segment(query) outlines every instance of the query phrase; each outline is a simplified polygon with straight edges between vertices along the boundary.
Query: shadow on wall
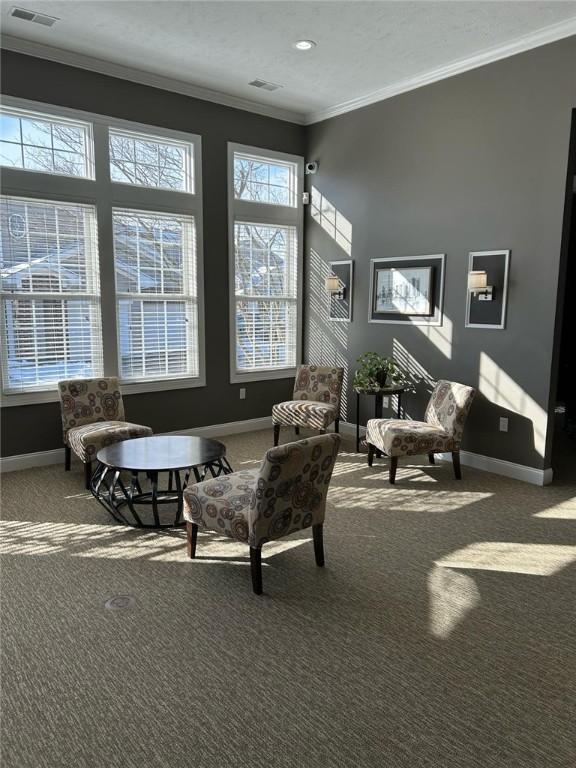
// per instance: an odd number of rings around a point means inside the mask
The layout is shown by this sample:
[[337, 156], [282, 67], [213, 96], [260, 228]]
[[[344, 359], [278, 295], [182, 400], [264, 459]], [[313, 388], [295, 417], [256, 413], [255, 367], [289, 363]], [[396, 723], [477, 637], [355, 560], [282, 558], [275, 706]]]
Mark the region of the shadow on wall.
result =
[[310, 363], [336, 366], [344, 369], [341, 412], [343, 420], [348, 420], [348, 403], [349, 369], [347, 356], [349, 324], [344, 322], [332, 322], [328, 319], [329, 307], [329, 295], [325, 289], [325, 279], [330, 275], [330, 269], [315, 250], [311, 249], [309, 254], [307, 294], [310, 298], [308, 308], [308, 340], [307, 349], [308, 359]]

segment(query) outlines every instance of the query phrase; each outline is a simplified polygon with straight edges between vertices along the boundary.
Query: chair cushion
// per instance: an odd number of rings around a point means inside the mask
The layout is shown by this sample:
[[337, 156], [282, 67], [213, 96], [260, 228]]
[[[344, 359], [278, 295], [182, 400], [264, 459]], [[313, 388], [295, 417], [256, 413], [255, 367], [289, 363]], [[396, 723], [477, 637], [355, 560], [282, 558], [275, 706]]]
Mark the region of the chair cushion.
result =
[[254, 470], [245, 470], [205, 481], [191, 486], [184, 491], [184, 519], [237, 540], [247, 542], [249, 534], [248, 518], [250, 506], [254, 498], [260, 469]]
[[68, 429], [66, 437], [67, 442], [76, 455], [84, 462], [92, 461], [101, 448], [128, 439], [149, 436], [153, 434], [152, 429], [146, 426], [120, 421], [101, 421]]
[[455, 439], [440, 427], [425, 422], [390, 419], [370, 419], [367, 425], [366, 441], [390, 456], [416, 455], [434, 452], [446, 452], [455, 450]]
[[322, 403], [314, 401], [302, 400], [293, 400], [280, 403], [273, 406], [272, 415], [273, 424], [285, 426], [296, 426], [307, 427], [319, 430], [325, 429], [337, 418], [337, 410], [336, 406], [329, 403]]

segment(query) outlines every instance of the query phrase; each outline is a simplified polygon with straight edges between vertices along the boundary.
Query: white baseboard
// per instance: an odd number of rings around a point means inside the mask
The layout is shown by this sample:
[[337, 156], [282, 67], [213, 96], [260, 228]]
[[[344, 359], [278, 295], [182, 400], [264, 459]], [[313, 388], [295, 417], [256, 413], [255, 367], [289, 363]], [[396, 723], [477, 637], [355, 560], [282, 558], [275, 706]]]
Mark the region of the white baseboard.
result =
[[[475, 468], [541, 486], [551, 484], [554, 472], [551, 468], [543, 470], [461, 450], [461, 464]], [[216, 437], [262, 430], [272, 428], [271, 416], [180, 430], [165, 434], [195, 435], [201, 437]], [[0, 458], [0, 472], [7, 472], [60, 463], [64, 463], [64, 452], [62, 448], [45, 451], [4, 457]], [[356, 437], [356, 425], [349, 422], [340, 422], [340, 432], [347, 437]], [[437, 454], [442, 460], [451, 461], [451, 454]], [[365, 434], [365, 428], [361, 427], [361, 435]]]
[[[272, 428], [271, 416], [259, 418], [180, 430], [163, 434], [170, 434], [195, 435], [201, 437], [215, 437]], [[10, 456], [0, 458], [0, 472], [8, 472], [55, 464], [64, 463], [64, 448]]]
[[0, 472], [7, 472], [20, 470], [61, 463], [64, 464], [64, 448], [50, 450], [10, 456], [0, 458]]
[[[541, 486], [547, 485], [551, 483], [553, 478], [553, 472], [552, 467], [544, 470], [531, 467], [466, 451], [460, 451], [461, 464], [477, 469], [508, 477], [536, 485]], [[452, 458], [450, 453], [445, 453], [436, 455], [443, 460], [452, 462]]]
[[268, 429], [272, 429], [272, 421], [271, 416], [257, 418], [200, 427], [195, 427], [168, 433], [172, 435], [188, 435], [202, 437], [217, 437], [227, 435], [237, 434]]

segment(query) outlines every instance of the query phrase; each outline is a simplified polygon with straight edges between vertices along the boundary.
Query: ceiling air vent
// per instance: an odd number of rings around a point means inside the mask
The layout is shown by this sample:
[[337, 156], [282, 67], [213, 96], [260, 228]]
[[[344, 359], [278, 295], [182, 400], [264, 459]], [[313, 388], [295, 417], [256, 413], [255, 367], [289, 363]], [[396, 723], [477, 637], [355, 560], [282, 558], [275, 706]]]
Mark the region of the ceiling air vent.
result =
[[37, 23], [47, 27], [53, 26], [59, 19], [45, 14], [27, 10], [22, 8], [12, 7], [10, 14], [11, 16], [18, 19]]
[[248, 83], [250, 85], [264, 90], [271, 91], [275, 91], [283, 86], [276, 84], [260, 79], [256, 79]]

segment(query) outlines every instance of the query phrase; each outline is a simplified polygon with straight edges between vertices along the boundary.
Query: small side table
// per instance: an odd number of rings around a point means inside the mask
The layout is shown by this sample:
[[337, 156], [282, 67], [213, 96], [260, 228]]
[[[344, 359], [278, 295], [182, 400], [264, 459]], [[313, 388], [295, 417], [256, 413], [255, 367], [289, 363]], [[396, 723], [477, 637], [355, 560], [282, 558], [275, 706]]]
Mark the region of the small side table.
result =
[[383, 398], [394, 395], [398, 395], [397, 412], [397, 418], [402, 418], [403, 409], [402, 404], [402, 397], [407, 388], [404, 387], [390, 387], [377, 390], [371, 390], [355, 389], [356, 395], [356, 451], [360, 452], [361, 443], [360, 434], [360, 395], [367, 395], [375, 397], [374, 410], [374, 418], [382, 418], [383, 410]]

